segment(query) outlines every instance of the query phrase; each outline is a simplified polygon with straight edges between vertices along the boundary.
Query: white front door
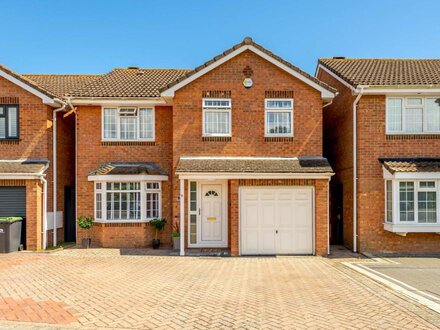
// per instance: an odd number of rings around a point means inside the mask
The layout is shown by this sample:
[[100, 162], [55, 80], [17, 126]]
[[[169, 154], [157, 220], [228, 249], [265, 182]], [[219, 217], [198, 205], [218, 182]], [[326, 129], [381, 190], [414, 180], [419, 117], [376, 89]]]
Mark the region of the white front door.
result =
[[313, 228], [312, 189], [299, 187], [241, 187], [241, 194], [240, 205], [241, 213], [240, 217], [241, 227], [241, 254], [313, 254]]
[[222, 194], [222, 184], [202, 184], [201, 187], [201, 241], [205, 242], [222, 241], [222, 225], [223, 221], [222, 216], [223, 211], [222, 204], [223, 197]]

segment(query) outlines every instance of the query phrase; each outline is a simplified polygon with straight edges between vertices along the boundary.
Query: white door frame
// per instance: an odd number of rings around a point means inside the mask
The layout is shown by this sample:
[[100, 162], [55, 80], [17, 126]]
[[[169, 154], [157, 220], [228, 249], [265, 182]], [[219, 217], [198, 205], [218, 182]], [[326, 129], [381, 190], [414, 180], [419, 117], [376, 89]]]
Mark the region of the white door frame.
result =
[[[187, 216], [188, 230], [187, 234], [188, 236], [187, 241], [190, 248], [194, 247], [195, 248], [205, 247], [218, 248], [228, 248], [228, 180], [194, 180], [188, 179], [188, 209]], [[222, 241], [214, 242], [201, 242], [201, 209], [202, 205], [201, 201], [202, 199], [201, 188], [203, 184], [210, 185], [222, 185], [222, 237]], [[190, 244], [190, 206], [189, 208], [190, 200], [190, 182], [197, 182], [197, 207], [199, 211], [197, 213], [197, 244]]]
[[316, 254], [315, 247], [315, 190], [315, 186], [239, 186], [238, 197], [239, 201], [238, 204], [239, 228], [238, 233], [238, 243], [239, 255], [242, 256], [242, 245], [241, 241], [242, 237], [242, 205], [241, 207], [242, 201], [242, 189], [250, 188], [251, 189], [263, 189], [274, 188], [278, 189], [287, 188], [293, 189], [292, 188], [300, 189], [305, 188], [310, 188], [312, 192], [312, 250], [312, 254], [314, 255]]

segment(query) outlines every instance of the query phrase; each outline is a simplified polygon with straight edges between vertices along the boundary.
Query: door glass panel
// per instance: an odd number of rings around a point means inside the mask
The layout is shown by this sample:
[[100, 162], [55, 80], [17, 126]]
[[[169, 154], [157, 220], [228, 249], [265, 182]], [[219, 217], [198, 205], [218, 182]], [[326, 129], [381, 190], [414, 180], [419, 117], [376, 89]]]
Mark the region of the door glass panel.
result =
[[193, 244], [197, 244], [197, 215], [193, 214], [191, 215], [190, 216], [190, 243]]

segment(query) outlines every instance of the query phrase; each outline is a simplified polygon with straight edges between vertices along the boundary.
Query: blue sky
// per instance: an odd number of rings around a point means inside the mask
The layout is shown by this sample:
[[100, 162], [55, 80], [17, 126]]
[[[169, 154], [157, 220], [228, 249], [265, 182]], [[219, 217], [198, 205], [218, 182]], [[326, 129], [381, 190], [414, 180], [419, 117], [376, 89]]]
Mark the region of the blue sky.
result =
[[234, 0], [214, 1], [202, 0], [168, 1], [114, 0], [0, 0], [1, 16], [0, 63], [22, 73], [103, 73], [115, 67], [127, 66], [193, 68], [239, 42], [248, 35], [263, 46], [310, 73], [314, 73], [317, 58], [335, 56], [364, 57], [440, 58], [440, 0], [371, 0], [367, 1], [345, 0], [294, 0], [286, 1]]

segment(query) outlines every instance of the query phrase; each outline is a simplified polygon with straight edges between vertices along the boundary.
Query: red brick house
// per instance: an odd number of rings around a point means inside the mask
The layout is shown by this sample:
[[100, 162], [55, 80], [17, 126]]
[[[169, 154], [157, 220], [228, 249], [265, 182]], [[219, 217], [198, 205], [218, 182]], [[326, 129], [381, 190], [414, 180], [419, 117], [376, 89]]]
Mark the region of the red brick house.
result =
[[[322, 157], [322, 106], [333, 99], [335, 90], [278, 57], [248, 38], [194, 70], [129, 68], [113, 70], [70, 94], [69, 102], [77, 109], [77, 215], [94, 215], [96, 222], [91, 232], [94, 245], [106, 247], [143, 247], [151, 245], [153, 231], [148, 225], [149, 218], [164, 217], [167, 221], [166, 230], [160, 234], [163, 244], [171, 244], [172, 226], [181, 224], [181, 254], [202, 251], [229, 252], [233, 255], [289, 253], [324, 255], [328, 253], [328, 182], [333, 173], [326, 159]], [[77, 242], [86, 234], [79, 230]]]
[[[67, 197], [73, 198], [75, 165], [74, 136], [74, 116], [66, 116], [68, 109], [67, 104], [61, 98], [67, 91], [91, 80], [94, 76], [60, 75], [20, 75], [5, 67], [0, 65], [0, 217], [9, 216], [24, 216], [22, 242], [25, 248], [31, 250], [42, 249], [55, 242], [74, 239], [75, 227], [75, 219], [71, 209], [72, 203]], [[56, 231], [53, 230], [54, 211], [57, 215]], [[56, 145], [56, 157], [54, 157], [53, 145]], [[53, 130], [55, 121], [58, 129]], [[57, 180], [53, 180], [55, 172]], [[53, 194], [55, 186], [57, 194]], [[57, 144], [53, 143], [55, 137]]]
[[331, 234], [335, 237], [339, 236], [338, 228], [343, 228], [343, 243], [356, 251], [376, 253], [440, 253], [440, 191], [440, 60], [360, 59], [333, 58], [319, 60], [316, 77], [337, 89], [338, 93], [332, 104], [324, 109], [324, 154], [329, 160], [336, 174], [332, 180], [334, 191], [332, 202]]
[[[147, 222], [154, 218], [163, 217], [168, 221], [160, 237], [163, 244], [170, 245], [173, 226], [181, 226], [181, 254], [208, 252], [236, 255], [269, 254], [307, 254], [326, 255], [329, 251], [328, 222], [328, 186], [333, 172], [323, 154], [322, 121], [323, 107], [333, 100], [336, 90], [247, 38], [194, 70], [178, 69], [150, 69], [133, 67], [112, 70], [108, 74], [87, 77], [73, 86], [58, 86], [66, 83], [60, 78], [29, 77], [36, 86], [46, 86], [59, 96], [65, 106], [63, 120], [70, 121], [65, 140], [77, 155], [67, 163], [76, 165], [75, 175], [67, 176], [76, 187], [76, 216], [93, 216], [95, 223], [89, 234], [76, 227], [76, 240], [79, 245], [86, 234], [92, 236], [92, 245], [102, 247], [150, 247], [154, 232]], [[58, 142], [57, 149], [65, 148]], [[71, 83], [77, 78], [65, 79]]]

